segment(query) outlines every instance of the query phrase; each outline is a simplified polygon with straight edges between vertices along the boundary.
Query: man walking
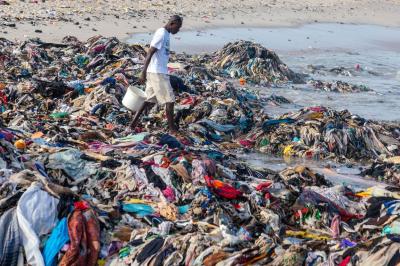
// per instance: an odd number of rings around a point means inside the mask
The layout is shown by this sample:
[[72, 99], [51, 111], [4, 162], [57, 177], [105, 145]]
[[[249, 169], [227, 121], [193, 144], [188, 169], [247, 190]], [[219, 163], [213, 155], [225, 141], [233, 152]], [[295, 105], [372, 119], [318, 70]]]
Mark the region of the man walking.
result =
[[167, 65], [169, 60], [170, 44], [170, 34], [174, 34], [178, 33], [182, 25], [182, 17], [175, 15], [170, 18], [168, 22], [164, 27], [157, 30], [154, 35], [149, 48], [139, 82], [142, 84], [146, 83], [146, 89], [145, 91], [147, 99], [141, 109], [137, 112], [131, 125], [133, 129], [135, 128], [143, 111], [154, 103], [165, 105], [167, 121], [168, 121], [168, 127], [171, 133], [177, 133], [177, 128], [174, 122], [174, 107], [175, 97], [170, 82]]

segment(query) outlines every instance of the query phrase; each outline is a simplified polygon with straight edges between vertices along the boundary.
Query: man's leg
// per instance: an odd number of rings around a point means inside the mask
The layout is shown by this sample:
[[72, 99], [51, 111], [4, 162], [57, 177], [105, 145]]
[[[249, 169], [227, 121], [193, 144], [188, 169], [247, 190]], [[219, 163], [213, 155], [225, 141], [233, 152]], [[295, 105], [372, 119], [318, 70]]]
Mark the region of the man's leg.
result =
[[170, 102], [172, 103], [166, 103], [166, 113], [168, 124], [169, 129], [172, 133], [176, 133], [178, 130], [174, 122], [174, 102]]
[[135, 129], [140, 118], [144, 110], [148, 107], [152, 105], [152, 103], [150, 102], [144, 102], [143, 106], [141, 107], [139, 111], [137, 111], [131, 124], [131, 128], [134, 129]]

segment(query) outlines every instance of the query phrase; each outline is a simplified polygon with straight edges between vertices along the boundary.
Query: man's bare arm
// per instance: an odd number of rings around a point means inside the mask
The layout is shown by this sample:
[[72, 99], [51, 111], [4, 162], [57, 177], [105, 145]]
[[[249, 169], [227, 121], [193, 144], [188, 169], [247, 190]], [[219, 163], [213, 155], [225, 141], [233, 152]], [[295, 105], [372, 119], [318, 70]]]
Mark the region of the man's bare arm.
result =
[[144, 83], [145, 83], [147, 76], [147, 70], [148, 66], [150, 63], [152, 57], [157, 50], [157, 48], [151, 47], [150, 47], [147, 53], [145, 61], [139, 82], [143, 84]]

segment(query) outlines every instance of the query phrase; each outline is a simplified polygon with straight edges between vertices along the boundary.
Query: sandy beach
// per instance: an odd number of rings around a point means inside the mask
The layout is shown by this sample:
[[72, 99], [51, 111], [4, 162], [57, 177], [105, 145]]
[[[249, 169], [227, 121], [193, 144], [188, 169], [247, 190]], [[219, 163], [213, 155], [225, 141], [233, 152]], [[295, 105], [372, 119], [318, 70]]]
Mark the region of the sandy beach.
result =
[[239, 0], [207, 1], [186, 0], [184, 1], [166, 0], [140, 1], [124, 1], [109, 0], [105, 1], [71, 0], [36, 1], [2, 0], [0, 4], [0, 21], [2, 36], [9, 39], [24, 39], [32, 37], [39, 37], [48, 41], [58, 41], [66, 35], [73, 35], [84, 40], [94, 35], [115, 36], [121, 39], [125, 39], [132, 33], [152, 31], [162, 25], [171, 14], [179, 13], [184, 16], [184, 30], [202, 29], [212, 27], [235, 26], [258, 27], [291, 26], [317, 22], [372, 24], [390, 26], [400, 26], [400, 2], [396, 0], [381, 1], [377, 0], [344, 0], [340, 1], [332, 0], [310, 0], [306, 1], [288, 0], [284, 1], [270, 0], [251, 0], [243, 2]]

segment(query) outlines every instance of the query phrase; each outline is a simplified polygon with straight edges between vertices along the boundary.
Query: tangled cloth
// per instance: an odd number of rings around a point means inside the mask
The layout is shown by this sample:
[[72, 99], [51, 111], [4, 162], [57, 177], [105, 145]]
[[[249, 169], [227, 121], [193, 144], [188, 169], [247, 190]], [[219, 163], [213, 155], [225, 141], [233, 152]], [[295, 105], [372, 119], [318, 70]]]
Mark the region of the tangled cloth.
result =
[[68, 221], [68, 228], [70, 240], [70, 246], [66, 253], [63, 257], [59, 265], [62, 266], [92, 266], [96, 265], [100, 249], [100, 234], [99, 236], [100, 228], [97, 219], [92, 210], [90, 210], [83, 212], [79, 210], [75, 210], [69, 218]]

